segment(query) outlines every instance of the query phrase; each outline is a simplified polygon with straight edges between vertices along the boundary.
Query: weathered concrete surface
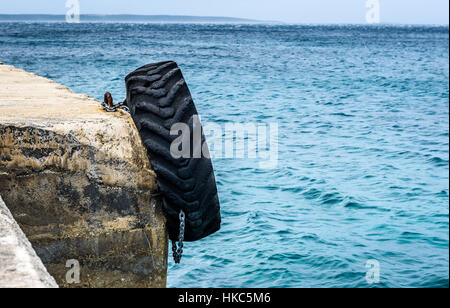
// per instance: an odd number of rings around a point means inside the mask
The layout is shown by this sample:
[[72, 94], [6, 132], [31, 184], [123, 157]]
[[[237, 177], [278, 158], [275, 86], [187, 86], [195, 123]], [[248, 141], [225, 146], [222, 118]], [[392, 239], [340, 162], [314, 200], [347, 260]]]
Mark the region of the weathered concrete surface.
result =
[[155, 176], [137, 130], [130, 116], [124, 112], [108, 113], [101, 110], [99, 102], [84, 95], [79, 95], [52, 81], [7, 65], [0, 65], [0, 193], [17, 221], [50, 272], [60, 286], [69, 287], [65, 281], [67, 259], [77, 259], [82, 266], [81, 275], [81, 284], [70, 286], [97, 287], [165, 287], [166, 282], [168, 243], [164, 217], [159, 198], [155, 196], [157, 189]]
[[0, 284], [0, 288], [56, 288], [58, 287], [54, 279], [49, 274], [29, 242], [25, 235], [15, 221], [13, 217], [0, 196]]

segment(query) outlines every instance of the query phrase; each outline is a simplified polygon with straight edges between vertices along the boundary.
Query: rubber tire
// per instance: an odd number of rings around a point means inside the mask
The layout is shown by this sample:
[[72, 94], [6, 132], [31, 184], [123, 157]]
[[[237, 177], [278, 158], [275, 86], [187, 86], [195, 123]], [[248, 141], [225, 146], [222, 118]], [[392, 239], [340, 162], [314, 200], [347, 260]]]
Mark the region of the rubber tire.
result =
[[[187, 123], [191, 129], [191, 145], [192, 143], [192, 116], [197, 115], [197, 111], [193, 102], [189, 89], [177, 64], [171, 61], [146, 65], [134, 71], [125, 78], [127, 90], [127, 104], [149, 155], [153, 168], [157, 175], [158, 185], [163, 198], [163, 204], [168, 226], [169, 236], [172, 241], [178, 240], [180, 224], [179, 217], [180, 210], [184, 211], [186, 216], [185, 241], [196, 241], [214, 233], [220, 229], [221, 219], [219, 202], [216, 183], [211, 159], [205, 157], [199, 158], [184, 158], [174, 159], [170, 153], [170, 144], [179, 136], [170, 136], [170, 129], [174, 123]], [[202, 144], [206, 141], [202, 131]]]

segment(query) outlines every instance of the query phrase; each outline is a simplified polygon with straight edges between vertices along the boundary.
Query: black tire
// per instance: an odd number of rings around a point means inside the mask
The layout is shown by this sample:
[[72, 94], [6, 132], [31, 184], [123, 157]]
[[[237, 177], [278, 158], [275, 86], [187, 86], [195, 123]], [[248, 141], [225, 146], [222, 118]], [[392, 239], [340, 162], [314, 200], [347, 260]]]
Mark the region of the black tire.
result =
[[[195, 241], [203, 238], [219, 230], [221, 221], [220, 208], [213, 168], [211, 160], [202, 155], [202, 158], [174, 158], [170, 152], [170, 145], [178, 136], [170, 136], [170, 129], [174, 123], [186, 123], [192, 128], [192, 118], [197, 112], [189, 90], [180, 69], [175, 62], [169, 61], [146, 65], [129, 74], [125, 79], [127, 90], [127, 104], [147, 150], [154, 169], [157, 175], [157, 180], [163, 199], [163, 203], [168, 225], [169, 236], [172, 241], [178, 240], [180, 223], [179, 218], [180, 209], [184, 211], [186, 216], [185, 241]], [[202, 144], [206, 140], [202, 131]], [[192, 143], [192, 132], [191, 128], [191, 145]]]

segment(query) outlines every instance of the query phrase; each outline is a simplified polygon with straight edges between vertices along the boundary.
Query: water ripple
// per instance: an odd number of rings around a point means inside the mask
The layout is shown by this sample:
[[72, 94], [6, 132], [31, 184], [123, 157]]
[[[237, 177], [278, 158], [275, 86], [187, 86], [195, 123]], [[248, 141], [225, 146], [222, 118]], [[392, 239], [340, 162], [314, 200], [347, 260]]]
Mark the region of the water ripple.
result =
[[0, 61], [53, 79], [79, 92], [101, 99], [105, 90], [110, 90], [117, 102], [125, 97], [124, 76], [143, 64], [171, 59], [177, 61], [182, 69], [202, 118], [220, 125], [233, 122], [279, 122], [279, 167], [274, 170], [259, 169], [250, 160], [213, 160], [222, 207], [223, 225], [220, 232], [199, 242], [186, 243], [182, 266], [169, 263], [168, 287], [369, 287], [365, 279], [367, 259], [377, 259], [381, 267], [381, 282], [374, 287], [449, 287], [449, 121], [449, 27], [335, 26], [131, 24], [26, 24], [0, 23]]

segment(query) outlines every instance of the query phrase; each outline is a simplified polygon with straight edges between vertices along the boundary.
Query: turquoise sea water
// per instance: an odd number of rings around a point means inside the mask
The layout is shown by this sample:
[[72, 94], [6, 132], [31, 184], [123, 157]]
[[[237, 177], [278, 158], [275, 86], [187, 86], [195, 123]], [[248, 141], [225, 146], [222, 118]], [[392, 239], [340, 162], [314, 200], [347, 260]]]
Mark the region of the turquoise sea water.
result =
[[449, 287], [449, 28], [445, 27], [240, 25], [150, 24], [130, 24], [0, 23], [0, 61], [43, 75], [82, 93], [101, 99], [108, 89], [118, 102], [125, 96], [124, 76], [143, 64], [174, 59], [181, 67], [203, 120], [222, 124], [232, 122], [277, 122], [279, 126], [279, 167], [273, 170], [262, 170], [247, 160], [214, 160], [222, 208], [223, 226], [220, 232], [200, 242], [186, 244], [185, 255], [181, 265], [176, 267], [170, 259], [168, 287], [368, 287], [365, 277], [367, 260], [376, 259], [380, 264], [380, 287]]

